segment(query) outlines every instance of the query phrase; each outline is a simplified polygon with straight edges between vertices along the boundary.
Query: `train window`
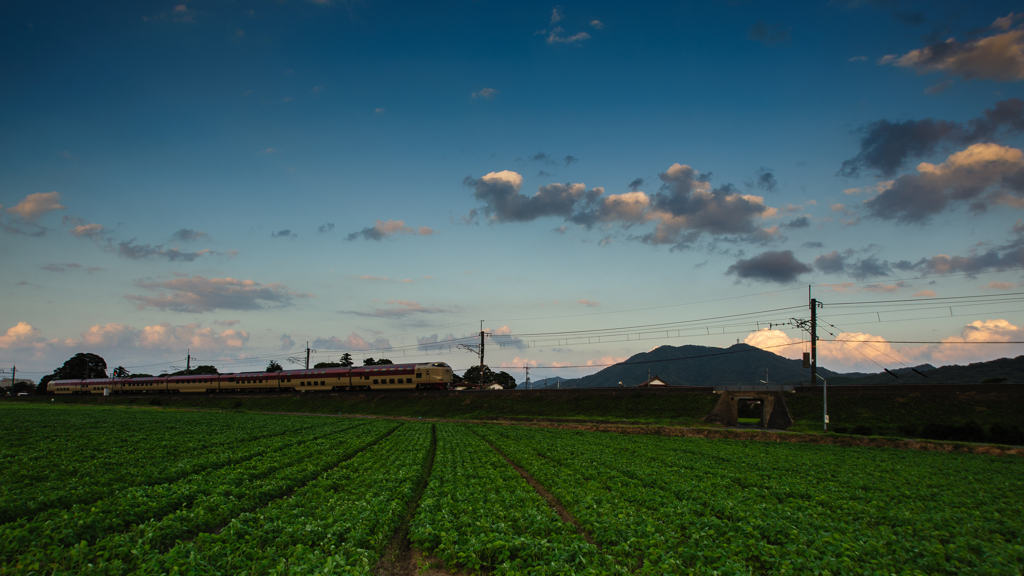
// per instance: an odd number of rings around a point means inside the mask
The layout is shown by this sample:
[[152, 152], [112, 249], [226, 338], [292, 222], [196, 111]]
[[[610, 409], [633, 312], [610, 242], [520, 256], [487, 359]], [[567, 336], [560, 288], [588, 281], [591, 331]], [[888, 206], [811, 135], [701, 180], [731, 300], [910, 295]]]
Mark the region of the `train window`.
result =
[[422, 373], [416, 373], [416, 378], [422, 378]]
[[373, 379], [373, 384], [378, 384], [378, 379]]
[[326, 382], [325, 381], [321, 381], [320, 384], [322, 386], [326, 385]]
[[395, 383], [395, 379], [393, 378], [391, 378], [389, 382], [389, 383], [393, 384]]

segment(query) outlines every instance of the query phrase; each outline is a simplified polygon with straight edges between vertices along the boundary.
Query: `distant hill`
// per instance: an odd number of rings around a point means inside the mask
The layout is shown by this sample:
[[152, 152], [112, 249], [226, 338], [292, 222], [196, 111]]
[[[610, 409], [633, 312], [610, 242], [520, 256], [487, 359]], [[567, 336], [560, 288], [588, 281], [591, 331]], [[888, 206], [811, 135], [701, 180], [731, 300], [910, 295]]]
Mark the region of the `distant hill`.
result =
[[[636, 354], [625, 361], [588, 376], [570, 380], [560, 379], [562, 388], [617, 387], [620, 381], [626, 387], [633, 387], [647, 380], [649, 373], [674, 386], [708, 386], [738, 384], [756, 384], [765, 379], [766, 369], [770, 383], [791, 383], [809, 382], [810, 370], [802, 367], [802, 361], [784, 358], [776, 354], [744, 344], [737, 344], [724, 349], [704, 346], [662, 346], [650, 352]], [[818, 374], [834, 385], [943, 384], [962, 384], [999, 383], [1024, 384], [1024, 355], [1016, 358], [1005, 358], [964, 366], [954, 365], [937, 368], [930, 364], [922, 364], [914, 367], [921, 375], [908, 368], [891, 369], [899, 378], [894, 377], [888, 373], [838, 373], [819, 366]], [[556, 377], [530, 383], [531, 387], [542, 388], [546, 381], [550, 387], [555, 386]]]
[[[552, 377], [538, 380], [534, 380], [530, 382], [530, 389], [538, 389], [548, 387], [555, 387], [561, 384], [563, 385], [568, 380], [563, 377]], [[519, 383], [518, 388], [521, 389], [525, 389], [525, 383]]]
[[928, 364], [914, 367], [925, 376], [919, 375], [908, 369], [893, 370], [899, 377], [898, 379], [884, 372], [869, 375], [857, 374], [843, 374], [829, 380], [829, 384], [858, 385], [919, 384], [962, 384], [999, 383], [1024, 384], [1024, 355], [1013, 358], [1003, 358], [990, 361], [970, 364], [965, 366], [953, 365], [936, 368]]
[[[662, 346], [652, 351], [635, 355], [623, 362], [604, 369], [592, 375], [563, 382], [564, 387], [617, 387], [620, 381], [627, 387], [632, 387], [647, 380], [649, 369], [651, 377], [656, 375], [669, 384], [676, 386], [711, 386], [723, 384], [756, 384], [765, 379], [767, 370], [769, 383], [782, 383], [810, 379], [810, 369], [802, 367], [802, 361], [786, 359], [776, 354], [744, 344], [736, 344], [726, 349], [693, 345], [679, 346]], [[840, 374], [819, 367], [818, 372], [823, 378], [831, 378]]]

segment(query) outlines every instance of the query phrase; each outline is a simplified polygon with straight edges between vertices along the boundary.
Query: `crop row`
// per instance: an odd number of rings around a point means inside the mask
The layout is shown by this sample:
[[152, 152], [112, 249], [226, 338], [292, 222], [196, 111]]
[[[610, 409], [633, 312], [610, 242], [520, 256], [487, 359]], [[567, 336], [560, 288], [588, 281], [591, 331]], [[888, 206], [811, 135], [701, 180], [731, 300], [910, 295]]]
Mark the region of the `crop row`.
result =
[[[753, 442], [713, 441], [538, 430], [509, 427], [477, 427], [473, 430], [485, 437], [545, 485], [620, 564], [647, 573], [788, 572], [961, 574], [966, 573], [1014, 573], [1024, 561], [1024, 511], [1019, 497], [1022, 471], [1019, 462], [976, 457], [959, 461], [950, 455]], [[967, 476], [935, 475], [934, 463], [952, 460], [953, 467], [974, 472]]]
[[[55, 500], [31, 491], [31, 482], [13, 482], [17, 501], [0, 505], [34, 511], [0, 526], [0, 573], [93, 574], [370, 574], [422, 489], [408, 532], [413, 545], [455, 568], [503, 574], [734, 574], [767, 573], [878, 574], [1019, 574], [1024, 554], [1024, 460], [973, 455], [777, 443], [640, 436], [488, 425], [401, 423], [391, 421], [96, 409], [18, 412], [46, 432], [24, 442], [25, 452], [46, 459], [45, 443], [55, 441], [52, 424], [93, 420], [92, 446], [67, 469], [84, 473], [80, 491], [74, 477], [52, 476], [63, 489]], [[580, 528], [561, 517], [509, 462], [551, 492]], [[128, 427], [137, 433], [131, 456], [115, 457]], [[22, 477], [4, 468], [1, 485]], [[6, 447], [3, 461], [19, 462]]]
[[593, 545], [587, 543], [571, 524], [565, 523], [534, 489], [489, 445], [463, 427], [451, 424], [438, 424], [437, 429], [437, 451], [429, 483], [410, 528], [410, 539], [419, 549], [435, 554], [447, 564], [500, 573], [560, 574], [609, 573], [614, 571]]
[[[313, 428], [313, 423], [283, 419], [252, 420], [252, 416], [228, 419], [229, 428], [210, 419], [212, 415], [176, 414], [192, 426], [187, 430], [165, 430], [167, 414], [128, 414], [123, 417], [97, 418], [94, 410], [91, 424], [102, 433], [80, 434], [73, 418], [63, 433], [74, 440], [38, 438], [35, 442], [8, 446], [1, 451], [5, 482], [0, 486], [0, 524], [29, 516], [44, 510], [95, 501], [103, 495], [122, 488], [170, 482], [192, 474], [249, 458], [259, 453], [261, 440]], [[27, 414], [19, 413], [19, 424], [27, 427], [48, 422], [42, 418], [21, 420]]]
[[[187, 519], [197, 515], [189, 513], [206, 509], [211, 496], [238, 497], [237, 487], [262, 482], [268, 492], [288, 490], [333, 464], [331, 458], [343, 458], [352, 448], [372, 442], [394, 424], [373, 424], [373, 429], [364, 431], [365, 426], [358, 426], [322, 437], [307, 437], [298, 442], [294, 438], [278, 437], [267, 440], [260, 453], [268, 456], [248, 459], [240, 463], [190, 476], [175, 482], [153, 486], [126, 488], [90, 505], [76, 505], [67, 510], [51, 510], [29, 520], [16, 521], [0, 528], [0, 557], [8, 559], [7, 567], [59, 567], [83, 557], [91, 557], [87, 550], [98, 541], [121, 532], [139, 530], [139, 524], [152, 523], [169, 515]], [[181, 528], [165, 528], [176, 524], [169, 522], [151, 526], [153, 533], [159, 534], [162, 526], [170, 534], [181, 532]], [[326, 457], [310, 459], [310, 451]], [[231, 510], [220, 510], [219, 514], [229, 514]]]
[[368, 574], [395, 533], [425, 476], [433, 441], [432, 424], [405, 424], [385, 439], [297, 490], [291, 497], [275, 500], [265, 507], [239, 516], [217, 533], [204, 533], [187, 542], [180, 543], [165, 554], [143, 555], [138, 574], [196, 574], [223, 575], [247, 573], [274, 574]]

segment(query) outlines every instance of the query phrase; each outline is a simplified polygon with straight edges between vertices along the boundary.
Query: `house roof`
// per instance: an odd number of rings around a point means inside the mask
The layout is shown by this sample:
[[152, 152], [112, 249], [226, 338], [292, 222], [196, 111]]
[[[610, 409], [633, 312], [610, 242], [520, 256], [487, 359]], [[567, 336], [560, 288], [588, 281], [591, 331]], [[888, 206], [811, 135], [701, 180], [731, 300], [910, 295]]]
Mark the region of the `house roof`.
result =
[[672, 386], [666, 382], [658, 376], [656, 375], [636, 386], [640, 387], [663, 386]]

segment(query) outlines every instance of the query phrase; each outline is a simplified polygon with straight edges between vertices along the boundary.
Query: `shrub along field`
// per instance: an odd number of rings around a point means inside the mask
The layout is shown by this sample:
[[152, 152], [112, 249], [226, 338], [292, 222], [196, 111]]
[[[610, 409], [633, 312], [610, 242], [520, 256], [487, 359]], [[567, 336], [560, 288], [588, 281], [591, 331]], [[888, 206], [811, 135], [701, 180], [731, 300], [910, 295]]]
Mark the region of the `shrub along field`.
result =
[[422, 423], [391, 420], [60, 405], [44, 406], [0, 403], [0, 483], [3, 493], [0, 521], [0, 574], [342, 574], [417, 573], [415, 562], [397, 566], [387, 552], [408, 541], [435, 568], [504, 574], [709, 574], [798, 573], [1017, 574], [1024, 562], [1024, 458], [819, 445], [625, 435], [492, 424]]
[[[663, 389], [595, 389], [486, 391], [348, 392], [277, 396], [184, 394], [151, 396], [114, 396], [107, 398], [88, 396], [38, 396], [4, 400], [20, 404], [158, 405], [173, 408], [393, 416], [471, 420], [539, 420], [623, 422], [669, 426], [702, 426], [702, 419], [711, 412], [719, 397], [709, 388]], [[1024, 412], [1017, 408], [1024, 404], [1024, 385], [985, 385], [829, 386], [830, 430], [840, 433], [1024, 445]], [[795, 421], [791, 431], [810, 433], [822, 432], [822, 389], [807, 387], [784, 395]]]

